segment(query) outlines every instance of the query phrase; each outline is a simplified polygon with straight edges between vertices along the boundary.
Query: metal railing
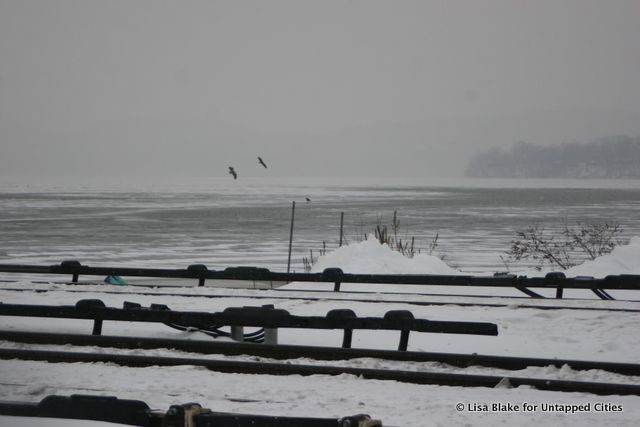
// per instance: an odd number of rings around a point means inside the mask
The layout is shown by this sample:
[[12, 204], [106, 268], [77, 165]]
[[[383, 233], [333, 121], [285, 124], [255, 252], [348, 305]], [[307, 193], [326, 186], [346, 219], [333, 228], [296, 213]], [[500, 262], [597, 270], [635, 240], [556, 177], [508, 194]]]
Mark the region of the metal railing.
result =
[[110, 396], [75, 395], [69, 396], [61, 396], [49, 395], [38, 403], [22, 402], [0, 402], [0, 415], [100, 421], [146, 427], [203, 427], [207, 426], [266, 427], [290, 427], [295, 426], [318, 427], [381, 427], [382, 423], [363, 414], [339, 418], [288, 417], [215, 412], [196, 403], [190, 403], [182, 405], [173, 405], [166, 411], [152, 410], [147, 403], [137, 400], [120, 399]]
[[[441, 321], [416, 319], [410, 311], [404, 310], [389, 311], [382, 317], [358, 317], [352, 310], [346, 309], [331, 310], [324, 316], [301, 316], [291, 315], [288, 311], [269, 307], [232, 307], [216, 313], [172, 311], [166, 305], [154, 304], [147, 308], [143, 308], [138, 304], [126, 302], [123, 308], [106, 307], [102, 300], [80, 300], [73, 306], [34, 305], [16, 304], [0, 304], [0, 316], [11, 316], [82, 319], [94, 320], [92, 335], [101, 335], [104, 320], [136, 322], [151, 322], [162, 323], [171, 327], [183, 330], [196, 330], [211, 334], [217, 334], [222, 326], [231, 326], [230, 337], [238, 341], [243, 341], [246, 336], [243, 327], [255, 327], [264, 328], [263, 341], [269, 344], [277, 343], [277, 328], [334, 329], [343, 330], [343, 348], [351, 348], [353, 330], [395, 330], [401, 332], [398, 349], [406, 352], [410, 331], [448, 334], [498, 335], [497, 324], [482, 322]], [[259, 336], [258, 333], [251, 333], [250, 337]]]

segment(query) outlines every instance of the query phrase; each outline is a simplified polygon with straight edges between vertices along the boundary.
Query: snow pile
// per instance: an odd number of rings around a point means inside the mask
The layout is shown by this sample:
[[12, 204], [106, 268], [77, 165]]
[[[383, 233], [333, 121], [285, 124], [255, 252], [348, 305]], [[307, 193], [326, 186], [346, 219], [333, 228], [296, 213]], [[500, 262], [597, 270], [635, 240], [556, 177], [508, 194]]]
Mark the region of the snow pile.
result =
[[424, 254], [419, 254], [412, 258], [408, 258], [398, 252], [393, 250], [386, 244], [381, 244], [372, 236], [365, 241], [341, 247], [320, 257], [312, 269], [313, 272], [321, 272], [326, 268], [340, 268], [346, 273], [374, 274], [463, 274], [450, 267], [443, 261], [437, 257]]
[[629, 245], [618, 246], [609, 254], [604, 255], [593, 260], [587, 261], [580, 265], [568, 269], [565, 273], [568, 277], [584, 275], [582, 276], [604, 277], [608, 275], [629, 274], [640, 274], [640, 237], [631, 237]]
[[[321, 272], [326, 268], [339, 267], [346, 273], [375, 274], [437, 274], [454, 275], [466, 274], [452, 268], [438, 257], [424, 254], [419, 254], [412, 258], [407, 258], [400, 253], [391, 249], [387, 244], [381, 244], [372, 236], [367, 240], [341, 247], [320, 257], [312, 269], [313, 272]], [[565, 271], [566, 277], [583, 276], [591, 276], [599, 278], [609, 275], [630, 274], [640, 274], [640, 237], [632, 237], [628, 245], [618, 246], [610, 253], [571, 268]], [[551, 266], [545, 266], [542, 271], [532, 270], [517, 272], [518, 275], [525, 275], [531, 277], [543, 276], [548, 272], [559, 270]]]

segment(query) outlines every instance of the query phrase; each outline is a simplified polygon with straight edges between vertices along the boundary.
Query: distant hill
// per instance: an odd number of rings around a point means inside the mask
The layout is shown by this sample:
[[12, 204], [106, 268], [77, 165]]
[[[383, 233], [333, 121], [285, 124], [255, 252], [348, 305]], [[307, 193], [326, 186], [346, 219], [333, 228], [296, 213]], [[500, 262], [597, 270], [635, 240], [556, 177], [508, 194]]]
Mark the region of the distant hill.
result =
[[477, 154], [471, 159], [465, 172], [467, 177], [494, 178], [630, 178], [640, 179], [640, 137], [615, 136], [602, 139], [592, 143], [582, 144], [573, 143], [556, 146], [543, 146], [522, 142], [517, 143], [507, 150], [496, 148]]

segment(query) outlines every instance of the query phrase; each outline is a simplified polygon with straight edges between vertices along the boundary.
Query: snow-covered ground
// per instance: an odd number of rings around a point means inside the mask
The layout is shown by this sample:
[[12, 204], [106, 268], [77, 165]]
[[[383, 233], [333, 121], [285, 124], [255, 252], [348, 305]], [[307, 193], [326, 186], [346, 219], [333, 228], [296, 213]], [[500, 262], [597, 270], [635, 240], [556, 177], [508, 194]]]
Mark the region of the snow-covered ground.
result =
[[[57, 363], [12, 360], [0, 361], [0, 400], [38, 401], [46, 395], [94, 394], [144, 400], [153, 407], [167, 409], [170, 404], [196, 401], [215, 410], [278, 415], [335, 417], [365, 412], [389, 425], [434, 426], [468, 425], [556, 425], [567, 426], [636, 425], [640, 419], [640, 396], [598, 396], [589, 394], [542, 391], [527, 387], [509, 388], [469, 388], [411, 384], [389, 381], [367, 380], [349, 375], [312, 377], [226, 374], [191, 366], [132, 368], [100, 363]], [[70, 287], [59, 283], [0, 282], [0, 300], [4, 303], [39, 304], [73, 304], [81, 299], [99, 298], [109, 306], [121, 307], [124, 301], [168, 304], [173, 310], [218, 311], [227, 307], [270, 304], [298, 315], [323, 315], [334, 308], [350, 308], [360, 316], [381, 316], [389, 310], [407, 309], [420, 319], [495, 322], [499, 329], [498, 337], [411, 333], [408, 350], [466, 353], [640, 363], [640, 313], [622, 310], [640, 308], [638, 291], [610, 291], [619, 301], [601, 301], [588, 291], [570, 291], [565, 300], [535, 300], [522, 297], [518, 291], [493, 288], [458, 289], [433, 287], [343, 284], [343, 290], [356, 292], [330, 293], [330, 284], [293, 283], [279, 289], [265, 290], [215, 288], [212, 282], [205, 288], [151, 288], [89, 284]], [[339, 248], [320, 259], [314, 268], [339, 267], [350, 273], [458, 274], [437, 257], [422, 255], [409, 260], [372, 240]], [[483, 367], [458, 368], [439, 364], [362, 359], [329, 362], [300, 359], [289, 363], [314, 364], [440, 372], [465, 373], [640, 384], [640, 378], [599, 371], [575, 371], [567, 367], [531, 367], [517, 372]], [[633, 238], [627, 246], [616, 248], [613, 253], [565, 272], [568, 276], [583, 275], [603, 277], [609, 274], [640, 274], [640, 238]], [[81, 333], [90, 333], [91, 321], [4, 317], [2, 329]], [[103, 334], [195, 339], [210, 339], [201, 334], [176, 331], [162, 325], [104, 322]], [[173, 356], [190, 356], [214, 359], [269, 360], [247, 356], [196, 355], [172, 350], [117, 350], [88, 347], [29, 345], [1, 342], [3, 348], [31, 348]], [[340, 346], [342, 331], [279, 330], [279, 342], [289, 344]], [[355, 331], [353, 347], [395, 349], [399, 333], [391, 331]], [[545, 411], [546, 404], [583, 405], [584, 412], [571, 413]], [[509, 412], [491, 411], [493, 403], [517, 404], [519, 409]], [[16, 425], [16, 418], [0, 417], [0, 425]], [[566, 308], [546, 311], [535, 307], [552, 305]], [[446, 302], [477, 305], [415, 305]], [[495, 295], [491, 298], [469, 297], [461, 294]], [[546, 272], [520, 272], [537, 277]], [[489, 412], [476, 410], [487, 403]]]

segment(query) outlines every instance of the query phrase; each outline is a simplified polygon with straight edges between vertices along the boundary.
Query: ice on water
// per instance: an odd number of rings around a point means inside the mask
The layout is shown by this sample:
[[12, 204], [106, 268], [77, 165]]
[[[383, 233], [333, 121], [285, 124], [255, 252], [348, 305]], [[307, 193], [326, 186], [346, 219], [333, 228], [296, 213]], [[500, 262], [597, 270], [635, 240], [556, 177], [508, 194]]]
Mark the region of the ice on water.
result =
[[280, 179], [239, 181], [215, 179], [132, 180], [95, 177], [88, 179], [5, 181], [0, 189], [0, 263], [50, 264], [73, 258], [90, 265], [112, 265], [182, 267], [194, 263], [202, 263], [212, 268], [240, 265], [255, 265], [281, 271], [286, 268], [292, 201], [296, 201], [292, 267], [301, 272], [303, 257], [317, 256], [324, 243], [329, 250], [338, 247], [340, 215], [344, 211], [344, 238], [349, 242], [359, 241], [379, 223], [389, 224], [395, 210], [400, 221], [398, 236], [405, 239], [415, 237], [417, 246], [425, 251], [437, 233], [438, 237], [437, 255], [443, 255], [451, 268], [471, 272], [492, 272], [506, 269], [501, 258], [516, 230], [535, 223], [552, 229], [576, 221], [598, 220], [622, 223], [626, 237], [640, 235], [640, 190], [627, 181], [526, 181], [450, 181], [434, 180], [386, 182], [382, 180], [321, 181]]

